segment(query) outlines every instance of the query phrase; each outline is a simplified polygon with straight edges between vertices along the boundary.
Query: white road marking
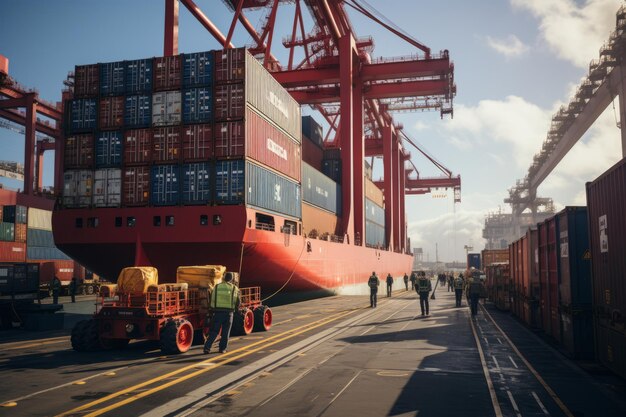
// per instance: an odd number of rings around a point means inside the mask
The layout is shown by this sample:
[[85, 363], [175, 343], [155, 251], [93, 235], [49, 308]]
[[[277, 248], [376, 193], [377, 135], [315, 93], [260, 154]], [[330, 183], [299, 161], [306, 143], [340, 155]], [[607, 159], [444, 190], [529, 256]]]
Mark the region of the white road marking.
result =
[[537, 395], [533, 390], [532, 393], [531, 393], [535, 400], [538, 404], [542, 410], [545, 415], [550, 415], [549, 413]]
[[518, 417], [522, 417], [522, 415], [515, 401], [511, 392], [507, 390], [507, 393], [511, 403], [516, 413], [516, 416]]
[[494, 362], [496, 366], [497, 371], [499, 372], [500, 370], [501, 369], [499, 364], [495, 356], [493, 355], [491, 355]]
[[516, 363], [510, 355], [508, 356], [513, 365], [516, 369], [519, 369], [518, 365]]
[[278, 391], [273, 395], [264, 401], [260, 404], [259, 405], [260, 408], [275, 398], [301, 379], [313, 370], [313, 368], [309, 368], [308, 370], [303, 373], [299, 375], [284, 386]]
[[360, 334], [359, 336], [362, 336], [366, 334], [375, 328], [377, 326], [372, 326], [370, 327]]
[[497, 339], [500, 345], [501, 344], [502, 345], [503, 344], [500, 338], [497, 338]]
[[484, 340], [486, 345], [489, 345], [489, 343], [486, 337], [483, 337]]

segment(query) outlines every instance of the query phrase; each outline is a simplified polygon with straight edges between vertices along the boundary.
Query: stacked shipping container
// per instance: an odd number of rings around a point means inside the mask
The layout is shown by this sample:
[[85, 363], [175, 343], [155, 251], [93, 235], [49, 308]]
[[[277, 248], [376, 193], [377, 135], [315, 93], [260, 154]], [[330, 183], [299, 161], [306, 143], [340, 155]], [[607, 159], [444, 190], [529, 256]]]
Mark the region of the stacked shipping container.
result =
[[26, 232], [27, 212], [26, 207], [17, 205], [8, 205], [4, 206], [0, 206], [0, 262], [24, 262], [26, 258]]
[[63, 203], [65, 207], [111, 207], [153, 205], [158, 206], [185, 204], [249, 204], [264, 210], [300, 218], [301, 140], [300, 106], [245, 49], [224, 50], [77, 67], [75, 96], [68, 106]]
[[596, 350], [599, 361], [626, 379], [626, 279], [626, 250], [624, 246], [626, 231], [626, 159], [623, 159], [599, 177], [586, 185], [593, 281], [592, 288], [593, 319], [596, 336]]

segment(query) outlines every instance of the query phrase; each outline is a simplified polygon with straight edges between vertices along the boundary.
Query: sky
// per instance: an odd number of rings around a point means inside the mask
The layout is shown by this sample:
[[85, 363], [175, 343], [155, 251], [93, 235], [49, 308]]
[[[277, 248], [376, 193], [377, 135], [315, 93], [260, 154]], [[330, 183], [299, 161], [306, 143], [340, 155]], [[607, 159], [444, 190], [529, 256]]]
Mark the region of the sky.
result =
[[[502, 202], [515, 182], [523, 177], [546, 137], [552, 115], [571, 98], [588, 71], [588, 66], [615, 27], [615, 13], [623, 2], [619, 0], [456, 0], [437, 1], [398, 0], [366, 0], [369, 4], [400, 28], [435, 52], [447, 49], [454, 63], [457, 92], [454, 102], [454, 117], [441, 120], [438, 112], [401, 113], [393, 116], [416, 142], [462, 180], [462, 203], [454, 204], [452, 191], [407, 197], [407, 224], [412, 246], [423, 248], [425, 260], [462, 260], [465, 256], [464, 245], [473, 246], [475, 253], [485, 247], [482, 232], [485, 214], [496, 211], [510, 212], [510, 207]], [[52, 2], [48, 0], [0, 0], [0, 54], [9, 58], [9, 74], [25, 86], [36, 88], [44, 100], [59, 101], [64, 79], [76, 65], [160, 56], [163, 52], [164, 0], [68, 0]], [[568, 205], [585, 205], [585, 182], [592, 181], [621, 158], [620, 130], [617, 126], [619, 104], [617, 100], [601, 116], [539, 188], [538, 195], [553, 198], [558, 210]], [[375, 46], [372, 57], [392, 57], [418, 54], [418, 50], [367, 18], [347, 8], [355, 32], [359, 37], [372, 36]], [[217, 49], [219, 45], [181, 4], [179, 28], [179, 49], [180, 53]], [[0, 127], [0, 160], [23, 161], [23, 136]], [[232, 15], [219, 0], [195, 0], [197, 4], [223, 33], [227, 33]], [[280, 40], [291, 32], [293, 5], [280, 5], [276, 35]], [[423, 177], [440, 175], [435, 167], [413, 149], [412, 158]], [[52, 185], [53, 156], [51, 152], [44, 160], [44, 185]], [[232, 41], [237, 46], [250, 45], [250, 38], [239, 26]], [[274, 53], [283, 63], [287, 62], [287, 55], [279, 44]], [[263, 18], [262, 11], [249, 13], [250, 22], [257, 23]], [[5, 187], [21, 188], [21, 183], [0, 178]]]

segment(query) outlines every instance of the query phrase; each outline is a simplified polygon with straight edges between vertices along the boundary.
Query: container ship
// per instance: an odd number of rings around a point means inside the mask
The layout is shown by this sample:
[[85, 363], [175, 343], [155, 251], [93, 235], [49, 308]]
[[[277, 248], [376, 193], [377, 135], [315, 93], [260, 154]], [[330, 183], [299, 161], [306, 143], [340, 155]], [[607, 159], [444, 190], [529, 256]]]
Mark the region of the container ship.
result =
[[220, 264], [240, 273], [242, 286], [261, 286], [265, 296], [281, 293], [311, 297], [342, 293], [367, 293], [366, 281], [372, 271], [397, 278], [410, 271], [413, 257], [408, 253], [387, 250], [383, 193], [371, 180], [371, 169], [364, 180], [365, 236], [350, 236], [342, 233], [341, 169], [340, 148], [324, 148], [322, 127], [310, 116], [302, 117], [300, 106], [245, 48], [240, 48], [75, 67], [73, 93], [64, 101], [65, 115], [63, 163], [64, 189], [52, 216], [55, 243], [62, 251], [99, 275], [114, 281], [123, 266], [157, 266], [161, 283], [174, 279], [178, 265]]

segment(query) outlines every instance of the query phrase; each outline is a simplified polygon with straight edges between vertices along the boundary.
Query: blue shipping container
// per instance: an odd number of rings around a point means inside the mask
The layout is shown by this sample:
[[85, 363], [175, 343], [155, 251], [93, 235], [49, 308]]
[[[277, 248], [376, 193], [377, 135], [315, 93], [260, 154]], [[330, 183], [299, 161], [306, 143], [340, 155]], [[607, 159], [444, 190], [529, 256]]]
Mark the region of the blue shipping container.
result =
[[72, 100], [70, 106], [70, 118], [69, 125], [72, 132], [77, 132], [95, 129], [97, 116], [97, 99], [78, 99], [76, 100]]
[[118, 62], [100, 64], [100, 95], [120, 95], [125, 93], [125, 64], [122, 60]]
[[142, 59], [125, 62], [125, 89], [127, 94], [147, 93], [152, 90], [153, 66], [153, 59]]
[[27, 244], [27, 260], [68, 260], [71, 259], [56, 247], [46, 247], [28, 246]]
[[122, 159], [122, 148], [123, 136], [121, 132], [117, 131], [108, 131], [106, 132], [100, 132], [96, 138], [96, 147], [95, 151], [96, 155], [96, 167], [120, 167]]
[[384, 248], [386, 247], [385, 238], [385, 230], [384, 226], [379, 225], [366, 220], [365, 225], [365, 241], [367, 246], [371, 246], [375, 247]]
[[183, 91], [183, 123], [203, 123], [210, 122], [212, 118], [212, 113], [213, 102], [212, 89], [210, 88], [197, 88], [187, 89]]
[[126, 127], [149, 127], [152, 121], [152, 99], [150, 95], [142, 95], [136, 96], [126, 96], [125, 103], [124, 123]]
[[184, 164], [182, 167], [183, 186], [182, 193], [182, 198], [183, 204], [208, 204], [211, 200], [211, 166], [209, 162], [198, 163]]
[[478, 253], [468, 253], [467, 256], [467, 265], [468, 269], [472, 267], [479, 270], [481, 269], [481, 261], [480, 254]]
[[244, 183], [245, 179], [244, 172], [244, 166], [245, 162], [242, 160], [233, 160], [229, 161], [216, 161], [216, 176], [215, 195], [217, 203], [226, 204], [235, 204], [244, 202]]
[[325, 175], [311, 166], [303, 162], [302, 165], [302, 194], [303, 201], [307, 202], [316, 206], [327, 210], [341, 217], [341, 186]]
[[365, 216], [366, 220], [384, 227], [385, 225], [385, 215], [384, 208], [380, 207], [376, 203], [372, 201], [365, 197]]
[[183, 87], [196, 86], [204, 86], [212, 84], [213, 80], [213, 74], [214, 62], [213, 53], [209, 51], [205, 52], [202, 52], [183, 55]]
[[305, 136], [321, 148], [323, 147], [323, 129], [321, 125], [311, 116], [302, 116], [302, 132], [303, 136]]
[[46, 247], [55, 247], [53, 235], [52, 231], [37, 229], [28, 228], [27, 231], [27, 246]]
[[300, 186], [299, 184], [266, 169], [251, 163], [247, 162], [245, 167], [246, 171], [246, 188], [247, 190], [246, 203], [253, 206], [297, 218], [301, 218], [301, 209]]
[[154, 205], [175, 205], [179, 203], [180, 187], [179, 177], [180, 173], [180, 167], [176, 165], [164, 165], [160, 166], [153, 166], [151, 172], [151, 203]]
[[563, 305], [568, 306], [591, 305], [592, 301], [591, 274], [591, 262], [590, 257], [585, 257], [586, 253], [590, 252], [590, 243], [588, 229], [587, 207], [567, 207], [557, 214], [560, 252], [559, 263], [560, 300]]

